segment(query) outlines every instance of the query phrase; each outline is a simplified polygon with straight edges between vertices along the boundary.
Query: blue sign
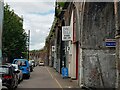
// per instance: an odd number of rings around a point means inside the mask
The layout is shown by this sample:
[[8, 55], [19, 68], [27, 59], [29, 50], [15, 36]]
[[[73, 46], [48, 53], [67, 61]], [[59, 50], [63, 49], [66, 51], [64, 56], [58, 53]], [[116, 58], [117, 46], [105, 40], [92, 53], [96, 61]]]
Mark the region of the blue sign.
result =
[[108, 47], [116, 47], [116, 39], [105, 39], [105, 46]]
[[115, 47], [116, 46], [116, 42], [107, 42], [105, 43], [106, 47]]
[[68, 68], [64, 67], [62, 69], [62, 77], [68, 77]]

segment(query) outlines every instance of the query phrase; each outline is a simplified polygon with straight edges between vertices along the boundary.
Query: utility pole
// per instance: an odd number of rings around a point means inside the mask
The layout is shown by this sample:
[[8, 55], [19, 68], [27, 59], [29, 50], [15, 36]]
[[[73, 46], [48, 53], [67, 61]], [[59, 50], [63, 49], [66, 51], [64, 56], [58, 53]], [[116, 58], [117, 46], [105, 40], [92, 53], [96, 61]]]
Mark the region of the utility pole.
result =
[[[3, 23], [3, 17], [4, 13], [3, 15], [4, 11], [4, 2], [2, 1], [0, 1], [0, 66], [2, 63], [2, 35]], [[1, 80], [2, 76], [1, 74], [0, 77], [0, 90], [2, 89], [2, 78]]]
[[0, 64], [2, 64], [2, 35], [3, 23], [3, 17], [4, 9], [4, 5], [3, 1], [0, 1]]
[[119, 19], [120, 19], [119, 16], [119, 1], [118, 0], [114, 0], [114, 8], [115, 20], [115, 24], [116, 34], [115, 39], [116, 37], [116, 77], [117, 75], [116, 80], [116, 87], [115, 88], [119, 89], [120, 87], [120, 32]]
[[30, 41], [30, 29], [28, 32], [28, 61], [29, 59], [29, 53]]

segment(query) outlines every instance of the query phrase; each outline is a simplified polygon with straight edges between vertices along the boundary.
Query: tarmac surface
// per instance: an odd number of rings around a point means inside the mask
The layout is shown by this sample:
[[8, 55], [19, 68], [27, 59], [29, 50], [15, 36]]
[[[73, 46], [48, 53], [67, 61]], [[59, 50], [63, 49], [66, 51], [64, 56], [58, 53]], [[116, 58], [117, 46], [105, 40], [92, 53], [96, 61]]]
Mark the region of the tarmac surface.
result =
[[[61, 75], [61, 73], [60, 75], [57, 71], [56, 73], [56, 70], [51, 67], [45, 66], [36, 66], [33, 71], [32, 73], [31, 71], [31, 75], [29, 79], [25, 79], [20, 83], [16, 89], [17, 90], [35, 90], [33, 89], [37, 90], [41, 90], [45, 89], [46, 90], [51, 90], [49, 89], [54, 90], [52, 89], [59, 90], [75, 90], [75, 89], [79, 90], [77, 89], [81, 90], [77, 84], [77, 81], [76, 80], [72, 80], [69, 78], [65, 78], [63, 79]], [[1, 90], [8, 90], [5, 88], [3, 89]]]
[[21, 89], [24, 88], [36, 88], [34, 89], [41, 88], [61, 88], [59, 89], [68, 88], [79, 88], [77, 84], [76, 80], [72, 80], [69, 78], [67, 78], [63, 79], [61, 75], [61, 73], [60, 75], [57, 71], [56, 73], [56, 70], [51, 67], [45, 66], [39, 66], [35, 67], [33, 72], [31, 72], [31, 76], [30, 79], [26, 79], [21, 82], [18, 86], [18, 90], [20, 87]]

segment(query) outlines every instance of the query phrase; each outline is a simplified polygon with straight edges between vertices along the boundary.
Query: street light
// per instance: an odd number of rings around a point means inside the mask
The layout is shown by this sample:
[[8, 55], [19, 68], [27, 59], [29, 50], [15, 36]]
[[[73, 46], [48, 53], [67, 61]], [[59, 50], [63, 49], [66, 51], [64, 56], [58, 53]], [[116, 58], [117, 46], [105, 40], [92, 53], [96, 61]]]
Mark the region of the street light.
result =
[[[1, 16], [0, 21], [0, 64], [2, 64], [2, 35], [3, 23], [3, 15], [4, 11], [3, 8], [4, 10], [4, 5], [3, 1], [0, 1], [0, 18]], [[2, 76], [0, 76], [0, 90], [2, 89], [2, 79], [1, 81]]]
[[3, 11], [4, 7], [4, 5], [2, 4], [4, 4], [1, 0], [0, 2], [0, 18], [1, 16], [0, 21], [0, 64], [2, 64], [2, 35], [3, 23], [3, 15], [4, 11], [3, 13], [4, 9]]
[[30, 30], [28, 30], [27, 42], [27, 46], [28, 56], [28, 61], [29, 59], [29, 52], [30, 40]]

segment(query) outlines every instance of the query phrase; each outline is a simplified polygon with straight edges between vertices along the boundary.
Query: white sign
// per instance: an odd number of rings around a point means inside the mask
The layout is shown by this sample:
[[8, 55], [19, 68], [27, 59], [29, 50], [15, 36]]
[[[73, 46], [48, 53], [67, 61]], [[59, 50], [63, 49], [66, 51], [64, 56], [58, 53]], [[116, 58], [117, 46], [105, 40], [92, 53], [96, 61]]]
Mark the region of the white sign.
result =
[[54, 53], [55, 49], [55, 46], [52, 46], [52, 50]]
[[62, 26], [62, 41], [67, 41], [72, 40], [71, 35], [72, 37], [71, 32], [70, 26]]
[[67, 51], [70, 51], [70, 47], [68, 45], [67, 47]]

